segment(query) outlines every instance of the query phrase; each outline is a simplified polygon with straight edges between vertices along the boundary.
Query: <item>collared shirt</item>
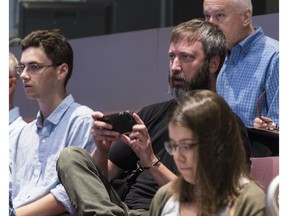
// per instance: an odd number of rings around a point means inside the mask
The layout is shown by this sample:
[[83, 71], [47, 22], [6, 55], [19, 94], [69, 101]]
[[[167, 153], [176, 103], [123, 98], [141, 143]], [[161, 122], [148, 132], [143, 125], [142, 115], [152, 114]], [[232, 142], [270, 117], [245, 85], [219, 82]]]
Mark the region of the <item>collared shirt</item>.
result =
[[77, 146], [85, 148], [90, 154], [95, 147], [94, 141], [91, 132], [93, 121], [91, 115], [93, 111], [86, 106], [76, 103], [70, 94], [61, 103], [50, 115], [44, 122], [42, 127], [42, 114], [38, 112], [36, 120], [27, 124], [23, 129], [16, 142], [12, 143], [14, 147], [11, 149], [12, 159], [12, 181], [13, 201], [14, 209], [32, 202], [50, 193], [59, 201], [64, 205], [67, 210], [71, 213], [73, 212], [72, 206], [66, 193], [63, 186], [59, 182], [56, 169], [56, 163], [59, 155], [62, 149], [69, 146]]
[[265, 91], [266, 93], [260, 103], [262, 115], [271, 118], [275, 123], [279, 124], [279, 44], [277, 40], [265, 36], [261, 27], [255, 27], [255, 31], [236, 46], [232, 48], [231, 52], [227, 57], [221, 70], [217, 78], [217, 82], [216, 86], [218, 94], [222, 96], [228, 103], [232, 109], [242, 120], [246, 126], [253, 126], [254, 119], [258, 116], [256, 105], [258, 97]]
[[20, 110], [19, 107], [15, 107], [9, 111], [9, 137], [10, 139], [18, 135], [24, 126], [27, 124], [23, 119], [20, 114]]
[[[20, 115], [20, 111], [19, 107], [15, 107], [10, 110], [9, 111], [9, 143], [14, 143], [24, 126], [28, 123], [27, 122], [23, 120], [22, 116]], [[12, 160], [10, 158], [9, 160], [9, 164], [10, 176], [11, 174], [11, 164]], [[9, 200], [11, 196], [12, 198], [12, 188], [10, 188], [9, 191]], [[9, 153], [10, 151], [9, 158], [11, 155], [11, 146], [9, 145]], [[11, 175], [9, 178], [11, 179]], [[11, 184], [10, 180], [9, 183], [10, 184]], [[11, 200], [12, 202], [12, 199]]]

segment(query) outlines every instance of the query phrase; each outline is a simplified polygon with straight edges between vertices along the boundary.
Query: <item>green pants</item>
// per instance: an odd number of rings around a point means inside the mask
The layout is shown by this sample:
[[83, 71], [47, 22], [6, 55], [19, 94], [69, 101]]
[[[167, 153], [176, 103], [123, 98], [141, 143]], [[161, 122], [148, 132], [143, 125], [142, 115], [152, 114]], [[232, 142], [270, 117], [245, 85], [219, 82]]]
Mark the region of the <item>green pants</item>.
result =
[[76, 147], [68, 147], [62, 151], [57, 162], [57, 167], [58, 176], [67, 193], [74, 208], [76, 215], [81, 216], [95, 216], [93, 215], [102, 216], [141, 216], [148, 215], [148, 211], [142, 209], [130, 210], [125, 203], [121, 200], [116, 192], [98, 168], [91, 156], [87, 152], [86, 150]]

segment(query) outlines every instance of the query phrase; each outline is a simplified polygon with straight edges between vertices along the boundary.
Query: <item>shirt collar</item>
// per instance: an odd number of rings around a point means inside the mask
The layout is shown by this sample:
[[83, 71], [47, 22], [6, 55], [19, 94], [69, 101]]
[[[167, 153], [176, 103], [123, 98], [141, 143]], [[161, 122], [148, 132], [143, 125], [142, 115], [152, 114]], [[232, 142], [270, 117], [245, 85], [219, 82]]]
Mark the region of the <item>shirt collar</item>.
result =
[[242, 52], [247, 53], [250, 49], [251, 47], [255, 45], [256, 41], [260, 39], [262, 34], [263, 37], [264, 35], [264, 33], [261, 27], [257, 26], [255, 27], [254, 28], [254, 32], [241, 41], [235, 48], [238, 46], [239, 46], [242, 51]]
[[[50, 122], [55, 125], [57, 125], [61, 118], [65, 113], [70, 106], [74, 101], [74, 99], [72, 95], [71, 94], [67, 96], [58, 106], [48, 117], [45, 121], [44, 123], [44, 126], [46, 121], [49, 122]], [[40, 111], [38, 111], [36, 121], [37, 127], [41, 127], [43, 120], [43, 119], [42, 115]]]

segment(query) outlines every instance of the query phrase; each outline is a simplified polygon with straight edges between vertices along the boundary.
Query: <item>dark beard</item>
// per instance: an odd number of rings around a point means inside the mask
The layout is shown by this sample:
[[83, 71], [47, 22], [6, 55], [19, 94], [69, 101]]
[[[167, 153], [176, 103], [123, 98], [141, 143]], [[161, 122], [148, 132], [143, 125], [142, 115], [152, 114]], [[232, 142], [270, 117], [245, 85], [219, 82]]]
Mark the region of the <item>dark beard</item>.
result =
[[[202, 89], [210, 89], [209, 67], [209, 64], [205, 64], [196, 74], [191, 80], [187, 80], [182, 76], [180, 72], [178, 73], [173, 73], [171, 78], [169, 74], [168, 73], [169, 79], [169, 88], [170, 92], [173, 97], [177, 102], [181, 102], [185, 97], [187, 93], [193, 90]], [[173, 86], [173, 81], [175, 80], [179, 80], [185, 83], [183, 84], [185, 85], [177, 86]]]

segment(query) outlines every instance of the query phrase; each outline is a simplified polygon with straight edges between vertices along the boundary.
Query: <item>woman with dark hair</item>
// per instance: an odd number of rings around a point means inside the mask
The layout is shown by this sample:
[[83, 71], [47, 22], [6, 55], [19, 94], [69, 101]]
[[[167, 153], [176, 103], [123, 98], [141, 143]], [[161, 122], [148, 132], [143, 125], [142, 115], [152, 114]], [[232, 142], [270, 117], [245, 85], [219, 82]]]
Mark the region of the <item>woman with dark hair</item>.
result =
[[240, 143], [242, 142], [235, 115], [223, 98], [209, 90], [194, 90], [179, 104], [170, 117], [168, 126], [170, 141], [166, 142], [165, 145], [167, 152], [172, 155], [180, 174], [178, 178], [160, 188], [153, 199], [150, 211], [150, 215], [174, 215], [179, 215], [224, 216], [235, 216], [264, 215], [265, 211], [265, 196], [264, 192], [256, 182], [251, 178], [245, 159], [245, 150]]

